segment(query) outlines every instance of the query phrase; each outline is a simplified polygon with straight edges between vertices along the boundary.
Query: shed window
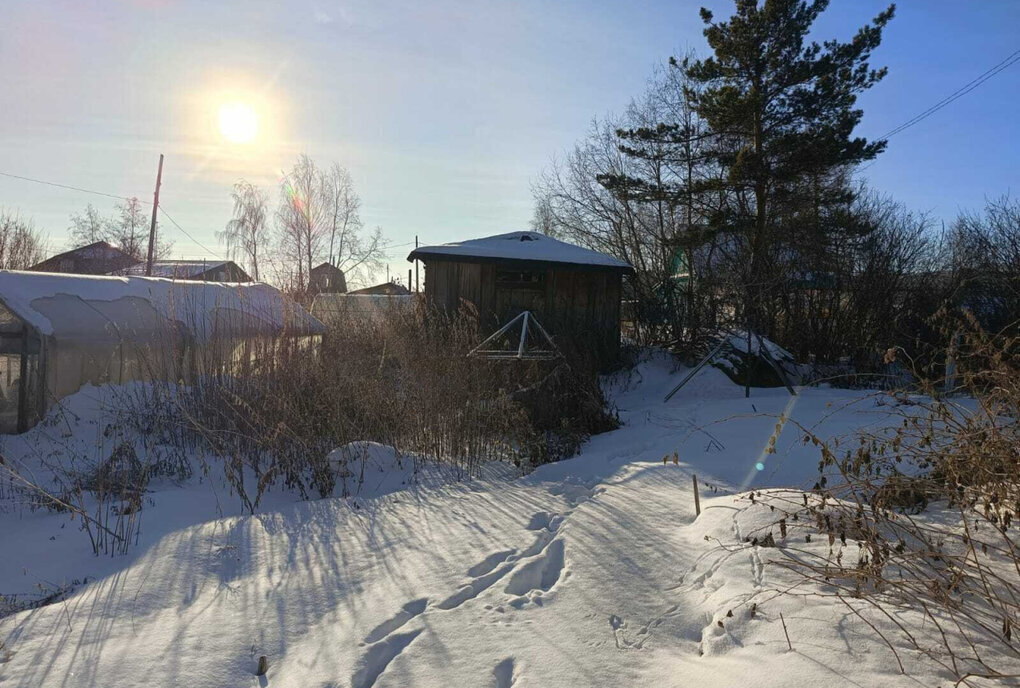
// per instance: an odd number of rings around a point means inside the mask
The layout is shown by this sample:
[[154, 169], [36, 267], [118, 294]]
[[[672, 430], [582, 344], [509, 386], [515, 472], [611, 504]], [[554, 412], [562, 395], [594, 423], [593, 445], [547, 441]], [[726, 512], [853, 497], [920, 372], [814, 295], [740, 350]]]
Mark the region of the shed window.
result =
[[544, 272], [527, 270], [498, 270], [496, 274], [496, 281], [497, 285], [504, 288], [521, 289], [542, 289], [544, 286]]

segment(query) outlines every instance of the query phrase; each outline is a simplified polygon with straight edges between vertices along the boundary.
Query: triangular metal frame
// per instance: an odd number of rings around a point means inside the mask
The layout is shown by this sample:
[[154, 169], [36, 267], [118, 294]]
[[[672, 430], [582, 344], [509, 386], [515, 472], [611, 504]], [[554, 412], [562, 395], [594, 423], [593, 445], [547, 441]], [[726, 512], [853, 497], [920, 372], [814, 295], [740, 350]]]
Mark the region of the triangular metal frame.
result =
[[[523, 311], [487, 338], [467, 354], [470, 357], [483, 358], [499, 360], [553, 360], [563, 356], [550, 336], [530, 311]], [[512, 329], [517, 323], [521, 323], [521, 332], [517, 350], [486, 348]], [[528, 333], [533, 330], [537, 332], [548, 348], [528, 348]]]
[[[723, 336], [709, 354], [705, 357], [664, 397], [663, 401], [667, 402], [726, 346], [732, 346], [728, 337]], [[760, 333], [753, 333], [759, 343], [759, 350], [792, 396], [798, 396], [784, 370], [774, 359], [769, 351]], [[723, 334], [733, 336], [732, 332], [724, 331]]]

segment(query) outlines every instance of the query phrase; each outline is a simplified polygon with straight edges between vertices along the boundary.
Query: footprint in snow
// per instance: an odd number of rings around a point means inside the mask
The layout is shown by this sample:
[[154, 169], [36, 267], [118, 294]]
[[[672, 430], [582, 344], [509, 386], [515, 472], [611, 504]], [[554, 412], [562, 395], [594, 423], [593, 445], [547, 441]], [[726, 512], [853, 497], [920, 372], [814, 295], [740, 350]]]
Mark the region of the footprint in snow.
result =
[[609, 618], [609, 624], [613, 633], [617, 648], [621, 650], [640, 649], [649, 637], [647, 625], [639, 628], [636, 633], [638, 639], [633, 641], [628, 639], [625, 634], [627, 623], [620, 617], [612, 614]]
[[437, 609], [448, 610], [456, 608], [485, 591], [508, 573], [513, 567], [513, 563], [508, 563], [490, 572], [476, 578], [463, 586], [454, 594], [435, 605]]
[[532, 515], [526, 529], [531, 531], [546, 530], [555, 533], [564, 518], [560, 514], [541, 511]]
[[370, 646], [369, 650], [358, 661], [357, 667], [351, 678], [351, 688], [372, 688], [378, 678], [395, 658], [421, 633], [423, 629], [418, 629], [402, 634], [394, 634]]
[[508, 549], [510, 550], [498, 551], [493, 553], [484, 558], [482, 561], [468, 569], [467, 574], [472, 577], [476, 577], [481, 576], [490, 572], [500, 564], [506, 561], [511, 556], [516, 553], [516, 549]]
[[508, 604], [519, 609], [530, 601], [540, 606], [543, 604], [542, 595], [550, 590], [564, 575], [565, 560], [564, 551], [564, 543], [562, 539], [554, 539], [535, 557], [518, 568], [509, 579], [505, 589], [506, 593], [516, 597]]
[[576, 508], [580, 504], [591, 499], [605, 491], [605, 488], [597, 487], [598, 481], [594, 480], [582, 481], [575, 479], [567, 479], [562, 483], [554, 486], [549, 489], [550, 494], [563, 497], [572, 508]]
[[492, 672], [494, 681], [492, 682], [493, 688], [511, 688], [516, 684], [517, 678], [515, 668], [515, 658], [509, 657], [500, 662], [494, 667]]
[[365, 638], [363, 644], [372, 644], [381, 640], [385, 637], [406, 624], [410, 620], [424, 612], [428, 603], [428, 598], [420, 598], [422, 599], [413, 600], [405, 604], [397, 614], [375, 627]]

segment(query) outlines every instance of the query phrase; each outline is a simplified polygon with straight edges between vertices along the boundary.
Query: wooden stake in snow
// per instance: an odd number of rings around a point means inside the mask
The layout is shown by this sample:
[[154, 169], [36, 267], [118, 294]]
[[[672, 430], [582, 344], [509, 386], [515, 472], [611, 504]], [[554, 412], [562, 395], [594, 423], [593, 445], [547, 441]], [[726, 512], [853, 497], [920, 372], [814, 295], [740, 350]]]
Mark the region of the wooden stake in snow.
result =
[[695, 502], [696, 516], [700, 516], [700, 502], [698, 486], [696, 474], [692, 474], [693, 484], [694, 500]]
[[792, 646], [785, 621], [785, 619], [780, 611], [780, 615], [784, 631], [788, 645], [789, 650], [792, 651]]
[[258, 665], [256, 673], [257, 676], [263, 676], [267, 673], [268, 667], [268, 663], [267, 656], [264, 655], [259, 657]]

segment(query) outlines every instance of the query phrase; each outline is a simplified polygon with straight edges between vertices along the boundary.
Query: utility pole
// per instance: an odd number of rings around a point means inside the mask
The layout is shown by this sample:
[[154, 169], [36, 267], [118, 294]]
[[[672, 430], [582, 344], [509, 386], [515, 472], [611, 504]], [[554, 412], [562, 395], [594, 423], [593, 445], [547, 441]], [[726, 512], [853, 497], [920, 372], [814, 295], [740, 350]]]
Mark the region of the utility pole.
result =
[[155, 236], [159, 203], [159, 196], [164, 157], [164, 155], [160, 154], [156, 184], [155, 189], [149, 238], [146, 269], [146, 276], [151, 276], [152, 272]]
[[[414, 289], [417, 294], [419, 291], [419, 281], [418, 262], [417, 258], [414, 262], [415, 276]], [[415, 237], [415, 249], [419, 248], [418, 238], [418, 234]]]

